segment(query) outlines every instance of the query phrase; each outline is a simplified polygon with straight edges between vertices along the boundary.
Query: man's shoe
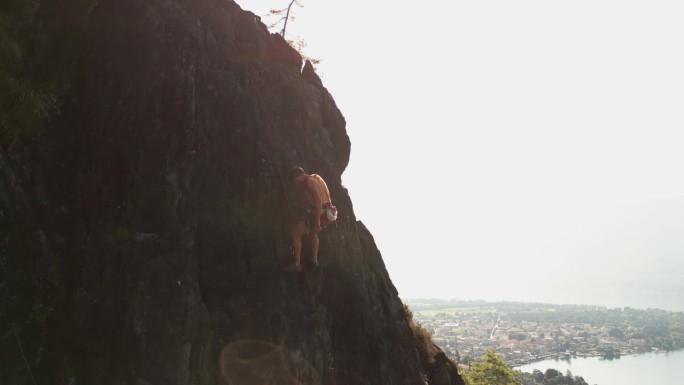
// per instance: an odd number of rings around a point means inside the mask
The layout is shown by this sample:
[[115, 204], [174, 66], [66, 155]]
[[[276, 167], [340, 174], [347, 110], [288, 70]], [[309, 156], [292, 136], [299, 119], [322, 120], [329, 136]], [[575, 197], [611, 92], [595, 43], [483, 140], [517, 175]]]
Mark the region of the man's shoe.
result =
[[283, 269], [287, 272], [301, 272], [302, 268], [302, 266], [300, 265], [295, 265], [293, 264], [288, 266]]

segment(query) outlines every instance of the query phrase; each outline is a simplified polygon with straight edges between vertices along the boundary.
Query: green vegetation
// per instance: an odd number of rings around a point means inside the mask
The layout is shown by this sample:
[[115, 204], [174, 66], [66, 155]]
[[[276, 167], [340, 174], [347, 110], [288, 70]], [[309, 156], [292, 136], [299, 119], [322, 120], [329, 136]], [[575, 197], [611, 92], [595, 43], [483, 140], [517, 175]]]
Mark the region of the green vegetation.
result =
[[544, 372], [536, 370], [532, 373], [524, 373], [510, 368], [506, 362], [492, 350], [488, 350], [480, 361], [470, 363], [470, 370], [464, 371], [462, 374], [467, 385], [573, 385], [589, 385], [582, 377], [574, 376], [569, 370], [564, 374], [557, 370], [553, 369], [548, 369]]
[[560, 371], [553, 369], [547, 369], [546, 372], [535, 370], [532, 374], [524, 373], [523, 376], [524, 383], [530, 385], [589, 385], [582, 377], [577, 376], [573, 376], [571, 372], [567, 371], [564, 376]]
[[404, 308], [405, 314], [411, 328], [415, 344], [418, 350], [420, 362], [425, 369], [434, 362], [434, 357], [437, 351], [433, 342], [431, 333], [419, 323], [415, 322], [413, 318], [413, 313], [405, 303]]
[[17, 137], [31, 136], [38, 133], [39, 129], [55, 107], [55, 99], [41, 88], [31, 77], [25, 67], [25, 49], [26, 43], [21, 37], [27, 23], [27, 11], [36, 3], [28, 0], [4, 0], [0, 6], [0, 147], [5, 148]]
[[523, 333], [509, 333], [508, 336], [509, 339], [513, 340], [517, 340], [521, 341], [527, 339], [527, 334]]
[[488, 350], [483, 358], [482, 362], [473, 362], [470, 366], [470, 370], [464, 372], [463, 376], [467, 385], [522, 385], [522, 376], [521, 372], [512, 369], [492, 350]]

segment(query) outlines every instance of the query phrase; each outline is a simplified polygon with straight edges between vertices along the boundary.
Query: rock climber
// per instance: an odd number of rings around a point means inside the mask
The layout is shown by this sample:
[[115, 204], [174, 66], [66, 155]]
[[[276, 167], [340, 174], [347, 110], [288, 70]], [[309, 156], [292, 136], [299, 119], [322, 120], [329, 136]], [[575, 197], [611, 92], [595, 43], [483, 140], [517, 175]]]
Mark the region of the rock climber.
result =
[[324, 180], [317, 174], [307, 174], [302, 167], [294, 167], [290, 173], [290, 179], [294, 184], [301, 195], [307, 202], [306, 210], [303, 211], [291, 231], [294, 262], [286, 267], [286, 271], [296, 272], [301, 271], [301, 259], [302, 237], [307, 234], [310, 236], [311, 244], [311, 259], [309, 264], [315, 268], [319, 266], [318, 259], [319, 238], [318, 234], [322, 230], [321, 217], [324, 214], [326, 205], [331, 203], [330, 194], [327, 186]]

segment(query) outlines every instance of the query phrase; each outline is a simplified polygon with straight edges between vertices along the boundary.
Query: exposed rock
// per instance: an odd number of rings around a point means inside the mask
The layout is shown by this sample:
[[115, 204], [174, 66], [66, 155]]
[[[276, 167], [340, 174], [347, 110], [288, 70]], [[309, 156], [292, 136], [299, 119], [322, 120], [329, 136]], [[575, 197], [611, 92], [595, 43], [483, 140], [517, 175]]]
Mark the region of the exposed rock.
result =
[[[343, 117], [327, 90], [300, 72], [301, 56], [277, 35], [271, 35], [255, 15], [225, 0], [106, 0], [44, 1], [37, 12], [32, 63], [35, 71], [56, 80], [61, 113], [53, 118], [41, 137], [0, 152], [0, 336], [0, 383], [77, 384], [422, 384], [424, 375], [402, 305], [371, 234], [355, 216], [350, 198], [340, 179], [349, 161], [350, 145]], [[281, 271], [288, 257], [289, 235], [297, 200], [284, 174], [294, 164], [325, 177], [340, 213], [339, 221], [321, 234], [321, 269], [288, 275]], [[441, 374], [431, 374], [435, 384], [449, 384]]]
[[464, 381], [459, 374], [456, 364], [452, 362], [440, 348], [435, 345], [434, 347], [437, 352], [433, 358], [435, 360], [427, 370], [427, 373], [429, 384], [460, 385], [465, 385]]
[[316, 73], [312, 63], [307, 59], [302, 70], [302, 74], [303, 78], [307, 80], [311, 83], [319, 88], [323, 88], [322, 82], [320, 78]]

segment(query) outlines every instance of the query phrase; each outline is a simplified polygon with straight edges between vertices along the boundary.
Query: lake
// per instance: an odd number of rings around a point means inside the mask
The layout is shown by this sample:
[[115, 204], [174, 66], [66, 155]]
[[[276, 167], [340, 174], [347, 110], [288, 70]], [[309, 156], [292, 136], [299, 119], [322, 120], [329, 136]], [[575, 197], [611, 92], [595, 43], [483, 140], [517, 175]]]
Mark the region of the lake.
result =
[[640, 385], [647, 384], [670, 385], [682, 385], [682, 368], [684, 368], [684, 349], [675, 352], [663, 353], [650, 353], [624, 356], [620, 359], [608, 360], [597, 357], [570, 359], [572, 360], [545, 360], [517, 367], [515, 369], [531, 373], [535, 368], [545, 372], [549, 367], [558, 370], [564, 374], [569, 369], [574, 376], [581, 376], [589, 385]]

